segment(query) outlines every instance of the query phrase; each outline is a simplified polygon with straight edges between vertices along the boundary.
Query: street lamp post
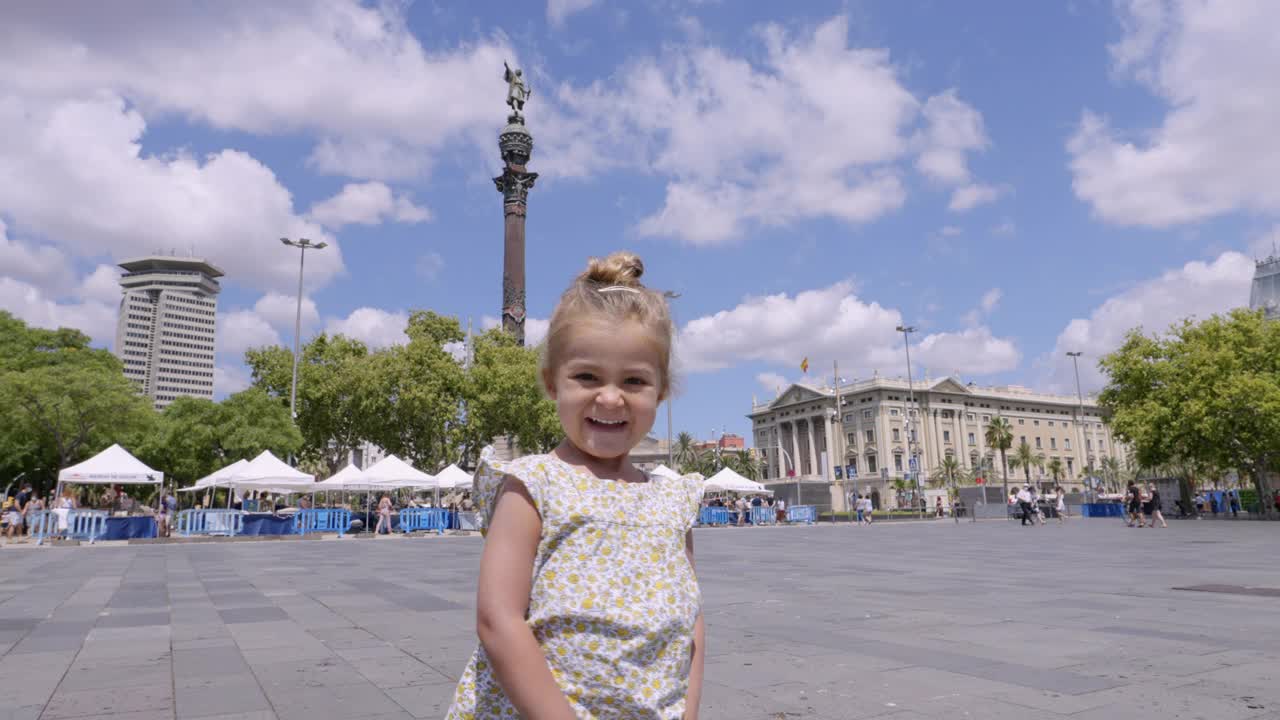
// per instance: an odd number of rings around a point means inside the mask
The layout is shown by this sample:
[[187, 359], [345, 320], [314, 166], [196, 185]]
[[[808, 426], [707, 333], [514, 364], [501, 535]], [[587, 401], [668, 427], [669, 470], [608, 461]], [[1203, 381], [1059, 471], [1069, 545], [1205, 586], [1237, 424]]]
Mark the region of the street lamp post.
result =
[[327, 247], [327, 243], [323, 241], [315, 243], [308, 239], [304, 238], [294, 241], [287, 238], [279, 238], [285, 246], [295, 247], [300, 250], [300, 259], [296, 314], [295, 319], [295, 330], [290, 401], [290, 408], [291, 418], [296, 421], [296, 396], [298, 369], [300, 350], [300, 326], [301, 304], [303, 289], [303, 272], [305, 264], [305, 253], [308, 249], [313, 250], [321, 250]]
[[[916, 446], [917, 442], [916, 437], [914, 416], [911, 414], [915, 408], [914, 390], [909, 348], [909, 335], [917, 330], [914, 326], [898, 325], [895, 330], [904, 334], [904, 345], [908, 373], [909, 397], [908, 419], [909, 431], [908, 443], [910, 448], [909, 455], [916, 467], [913, 472], [916, 485], [916, 501], [917, 507], [922, 494], [920, 475], [921, 460], [918, 456]], [[920, 510], [922, 519], [925, 510]]]
[[[666, 401], [667, 409], [668, 467], [674, 470], [673, 451], [673, 400], [671, 396], [671, 391], [670, 384], [668, 381], [668, 389]], [[663, 297], [669, 301], [681, 297], [681, 294], [671, 291], [663, 291]]]
[[[1084, 443], [1085, 434], [1083, 422], [1084, 412], [1082, 395], [1078, 367], [1078, 358], [1083, 354], [1079, 351], [1069, 351], [1065, 354], [1072, 358], [1077, 392], [1078, 404], [1077, 426], [1080, 430], [1078, 446]], [[1093, 498], [1092, 479], [1086, 476], [1086, 487], [1088, 496], [1091, 503]], [[1082, 460], [1087, 456], [1082, 453], [1081, 456]], [[1083, 467], [1086, 463], [1082, 462]]]

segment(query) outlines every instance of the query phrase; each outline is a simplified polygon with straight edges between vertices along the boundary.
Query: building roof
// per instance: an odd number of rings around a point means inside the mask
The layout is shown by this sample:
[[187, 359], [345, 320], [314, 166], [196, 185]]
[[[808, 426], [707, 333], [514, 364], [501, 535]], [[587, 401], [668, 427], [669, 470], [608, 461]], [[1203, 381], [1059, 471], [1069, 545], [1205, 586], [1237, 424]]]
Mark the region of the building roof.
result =
[[[992, 386], [981, 386], [971, 383], [966, 384], [955, 378], [947, 376], [941, 378], [914, 382], [914, 389], [923, 392], [947, 392], [1013, 402], [1039, 403], [1076, 406], [1080, 401], [1073, 395], [1061, 395], [1037, 392], [1025, 387], [1016, 385]], [[835, 388], [826, 385], [820, 386], [798, 382], [792, 384], [775, 399], [755, 406], [747, 417], [771, 412], [776, 406], [820, 398], [834, 398]], [[896, 390], [907, 392], [912, 387], [905, 378], [875, 377], [841, 384], [839, 389], [842, 396], [870, 390]], [[808, 392], [808, 397], [797, 399], [788, 399], [795, 387]], [[1097, 398], [1085, 398], [1085, 405], [1095, 404]]]
[[203, 258], [162, 255], [150, 255], [126, 260], [119, 263], [119, 267], [129, 272], [159, 272], [175, 270], [194, 271], [203, 273], [213, 278], [221, 277], [225, 274], [221, 269]]

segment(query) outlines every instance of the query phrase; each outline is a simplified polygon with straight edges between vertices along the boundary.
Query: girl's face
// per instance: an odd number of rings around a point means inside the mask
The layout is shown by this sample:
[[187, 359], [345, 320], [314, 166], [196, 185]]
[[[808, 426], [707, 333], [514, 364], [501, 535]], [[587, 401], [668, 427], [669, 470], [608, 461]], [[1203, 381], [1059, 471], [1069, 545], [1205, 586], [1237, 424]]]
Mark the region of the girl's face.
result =
[[556, 402], [559, 418], [568, 439], [582, 452], [600, 459], [612, 459], [624, 456], [643, 439], [651, 428], [661, 399], [662, 376], [661, 357], [650, 331], [632, 320], [615, 325], [597, 321], [585, 321], [569, 329], [559, 366], [547, 370], [543, 379], [550, 397]]

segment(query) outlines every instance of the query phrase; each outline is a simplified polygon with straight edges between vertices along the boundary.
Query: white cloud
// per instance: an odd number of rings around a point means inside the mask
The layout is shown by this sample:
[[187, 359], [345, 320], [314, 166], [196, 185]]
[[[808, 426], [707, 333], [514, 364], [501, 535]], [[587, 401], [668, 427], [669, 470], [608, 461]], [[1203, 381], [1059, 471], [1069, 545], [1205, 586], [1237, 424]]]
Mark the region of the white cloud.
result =
[[1135, 78], [1169, 106], [1157, 127], [1132, 130], [1113, 128], [1107, 118], [1088, 109], [1067, 145], [1075, 193], [1102, 219], [1116, 224], [1161, 227], [1193, 222], [1236, 211], [1280, 213], [1280, 186], [1274, 179], [1280, 164], [1280, 85], [1275, 84], [1274, 68], [1280, 67], [1280, 43], [1275, 42], [1276, 27], [1280, 27], [1280, 4], [1267, 0], [1196, 2], [1165, 0], [1131, 0], [1117, 4], [1125, 36], [1111, 48], [1116, 74]]
[[947, 225], [941, 228], [938, 232], [939, 235], [945, 237], [954, 237], [962, 234], [963, 230], [956, 226]]
[[220, 397], [236, 393], [249, 387], [251, 383], [251, 375], [244, 365], [215, 365], [214, 372], [214, 394]]
[[216, 330], [216, 338], [217, 352], [240, 356], [248, 349], [263, 346], [283, 344], [281, 336], [263, 317], [251, 310], [240, 310], [226, 313], [219, 313]]
[[437, 252], [432, 251], [423, 254], [418, 259], [415, 265], [415, 269], [418, 275], [426, 280], [433, 281], [437, 278], [444, 267], [445, 262], [442, 256]]
[[1002, 193], [1002, 189], [988, 185], [975, 183], [962, 186], [954, 190], [948, 205], [948, 210], [955, 212], [963, 212], [984, 204], [988, 204], [998, 199]]
[[[784, 294], [747, 298], [736, 307], [690, 321], [680, 330], [676, 350], [681, 369], [688, 372], [712, 371], [751, 361], [761, 361], [788, 367], [796, 367], [807, 356], [812, 367], [827, 368], [836, 360], [846, 377], [870, 375], [874, 371], [905, 375], [905, 355], [902, 348], [902, 336], [894, 329], [903, 322], [901, 312], [859, 299], [854, 293], [852, 283], [845, 281], [820, 289], [804, 291], [792, 296]], [[986, 327], [977, 327], [954, 333], [945, 332], [928, 335], [913, 347], [913, 360], [919, 360], [918, 366], [974, 374], [986, 374], [1015, 368], [1020, 357], [1011, 340], [993, 337]]]
[[1046, 373], [1046, 380], [1055, 390], [1075, 392], [1071, 360], [1064, 355], [1068, 350], [1085, 353], [1080, 359], [1081, 384], [1087, 393], [1103, 387], [1106, 379], [1096, 366], [1098, 359], [1122, 345], [1126, 332], [1141, 327], [1146, 334], [1163, 332], [1174, 323], [1188, 316], [1203, 318], [1238, 307], [1247, 306], [1254, 265], [1251, 259], [1239, 253], [1228, 251], [1211, 262], [1195, 261], [1151, 279], [1108, 299], [1090, 313], [1089, 317], [1072, 319], [1058, 336], [1051, 356], [1040, 358], [1038, 363]]
[[407, 195], [394, 195], [389, 187], [382, 182], [371, 182], [347, 184], [334, 196], [313, 205], [308, 213], [309, 217], [329, 228], [337, 229], [350, 224], [376, 225], [388, 220], [407, 223], [423, 222], [432, 218], [429, 209], [415, 205]]
[[936, 181], [947, 184], [959, 184], [967, 182], [971, 177], [967, 164], [967, 153], [984, 149], [989, 144], [980, 113], [959, 98], [953, 89], [927, 99], [921, 112], [926, 125], [920, 140], [922, 148], [916, 162], [917, 169], [926, 176]]
[[984, 293], [980, 301], [980, 307], [984, 313], [989, 314], [997, 307], [1003, 295], [1001, 288], [993, 288]]
[[117, 318], [116, 306], [92, 300], [72, 303], [60, 303], [49, 297], [38, 287], [14, 278], [0, 277], [0, 309], [6, 310], [33, 326], [48, 328], [68, 327], [80, 330], [92, 338], [95, 343], [109, 347], [113, 345]]
[[[454, 46], [424, 48], [406, 25], [404, 3], [328, 0], [302, 3], [167, 3], [163, 9], [134, 4], [93, 4], [68, 13], [44, 2], [7, 9], [0, 50], [0, 82], [27, 96], [83, 97], [106, 87], [130, 99], [144, 116], [168, 112], [218, 128], [265, 134], [307, 132], [323, 138], [313, 164], [324, 169], [358, 177], [378, 177], [378, 168], [360, 148], [383, 148], [378, 156], [403, 174], [409, 158], [422, 169], [436, 153], [461, 138], [491, 148], [493, 133], [503, 123], [501, 105], [494, 106], [503, 93], [502, 62], [517, 57], [502, 35], [461, 42]], [[412, 149], [395, 158], [390, 148]]]
[[77, 293], [78, 297], [88, 301], [93, 301], [109, 305], [118, 305], [122, 297], [122, 289], [119, 283], [121, 272], [120, 268], [114, 265], [100, 264], [87, 276], [80, 283]]
[[409, 318], [408, 313], [401, 311], [393, 312], [371, 307], [362, 307], [353, 311], [345, 318], [329, 318], [326, 323], [326, 331], [330, 334], [340, 334], [360, 341], [372, 349], [407, 343], [409, 339], [405, 332]]
[[[277, 331], [292, 334], [298, 310], [296, 296], [271, 292], [263, 296], [255, 304], [252, 310]], [[310, 297], [304, 297], [302, 303], [301, 323], [304, 335], [311, 329], [319, 324], [319, 316], [316, 305]]]
[[756, 379], [759, 384], [768, 394], [769, 398], [775, 397], [780, 390], [784, 390], [790, 386], [791, 382], [781, 375], [773, 372], [761, 372], [756, 375]]
[[1009, 237], [1016, 234], [1016, 225], [1012, 219], [1006, 219], [991, 229], [991, 234], [996, 236]]
[[[95, 258], [107, 254], [117, 259], [171, 249], [192, 250], [224, 268], [236, 282], [268, 288], [288, 282], [296, 274], [296, 253], [274, 239], [282, 235], [334, 240], [319, 227], [294, 215], [291, 196], [269, 169], [243, 152], [224, 150], [199, 159], [183, 152], [160, 156], [144, 154], [139, 143], [146, 127], [143, 117], [118, 96], [103, 92], [88, 98], [47, 103], [5, 93], [0, 79], [0, 207], [32, 231], [47, 236], [72, 253]], [[342, 269], [341, 251], [335, 246], [317, 254], [308, 267], [310, 282], [321, 285]]]
[[548, 0], [546, 12], [551, 26], [560, 27], [569, 16], [589, 8], [595, 4], [597, 0]]
[[32, 245], [8, 238], [5, 222], [0, 218], [0, 271], [3, 275], [32, 284], [47, 291], [58, 293], [65, 291], [74, 284], [74, 276], [67, 256], [59, 249], [45, 245]]
[[807, 219], [830, 218], [849, 224], [865, 223], [903, 206], [906, 194], [903, 179], [909, 154], [923, 152], [921, 164], [927, 172], [950, 179], [968, 179], [963, 155], [984, 145], [980, 116], [951, 91], [922, 102], [902, 85], [886, 51], [849, 46], [847, 18], [836, 17], [804, 35], [791, 36], [779, 25], [768, 25], [759, 32], [765, 50], [746, 59], [703, 44], [670, 45], [661, 58], [635, 60], [616, 73], [617, 84], [596, 83], [584, 88], [561, 86], [556, 96], [565, 109], [544, 135], [547, 152], [541, 166], [558, 175], [581, 175], [622, 165], [662, 175], [667, 182], [663, 206], [637, 222], [639, 234], [674, 237], [696, 245], [732, 242], [753, 226], [780, 226]]

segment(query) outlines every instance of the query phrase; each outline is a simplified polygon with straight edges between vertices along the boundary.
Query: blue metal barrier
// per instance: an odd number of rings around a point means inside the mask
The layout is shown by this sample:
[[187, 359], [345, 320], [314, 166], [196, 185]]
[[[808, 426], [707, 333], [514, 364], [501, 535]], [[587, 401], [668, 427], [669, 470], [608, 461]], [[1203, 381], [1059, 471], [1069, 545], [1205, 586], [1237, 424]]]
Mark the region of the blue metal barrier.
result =
[[816, 506], [792, 506], [787, 509], [787, 521], [792, 523], [801, 522], [808, 524], [814, 524], [817, 519]]
[[36, 544], [41, 546], [47, 538], [59, 536], [58, 517], [52, 510], [43, 510], [28, 514], [27, 520], [30, 536], [36, 539]]
[[243, 517], [240, 511], [221, 509], [191, 509], [182, 511], [178, 515], [174, 526], [180, 536], [189, 537], [195, 535], [213, 535], [234, 536], [240, 533], [243, 526]]
[[399, 529], [407, 534], [418, 530], [429, 531], [435, 531], [439, 534], [450, 527], [452, 513], [442, 508], [404, 508], [399, 513]]
[[751, 507], [750, 522], [754, 525], [774, 524], [776, 521], [776, 513], [774, 508], [763, 506]]
[[294, 517], [294, 528], [296, 533], [305, 535], [310, 533], [335, 532], [342, 538], [351, 525], [351, 510], [342, 509], [314, 508], [300, 510]]
[[106, 534], [106, 527], [109, 514], [106, 510], [70, 510], [68, 515], [66, 535], [69, 539], [86, 540], [91, 544]]
[[729, 512], [727, 508], [721, 507], [705, 507], [701, 509], [699, 516], [699, 523], [703, 525], [715, 526], [716, 525], [727, 525], [729, 522]]

